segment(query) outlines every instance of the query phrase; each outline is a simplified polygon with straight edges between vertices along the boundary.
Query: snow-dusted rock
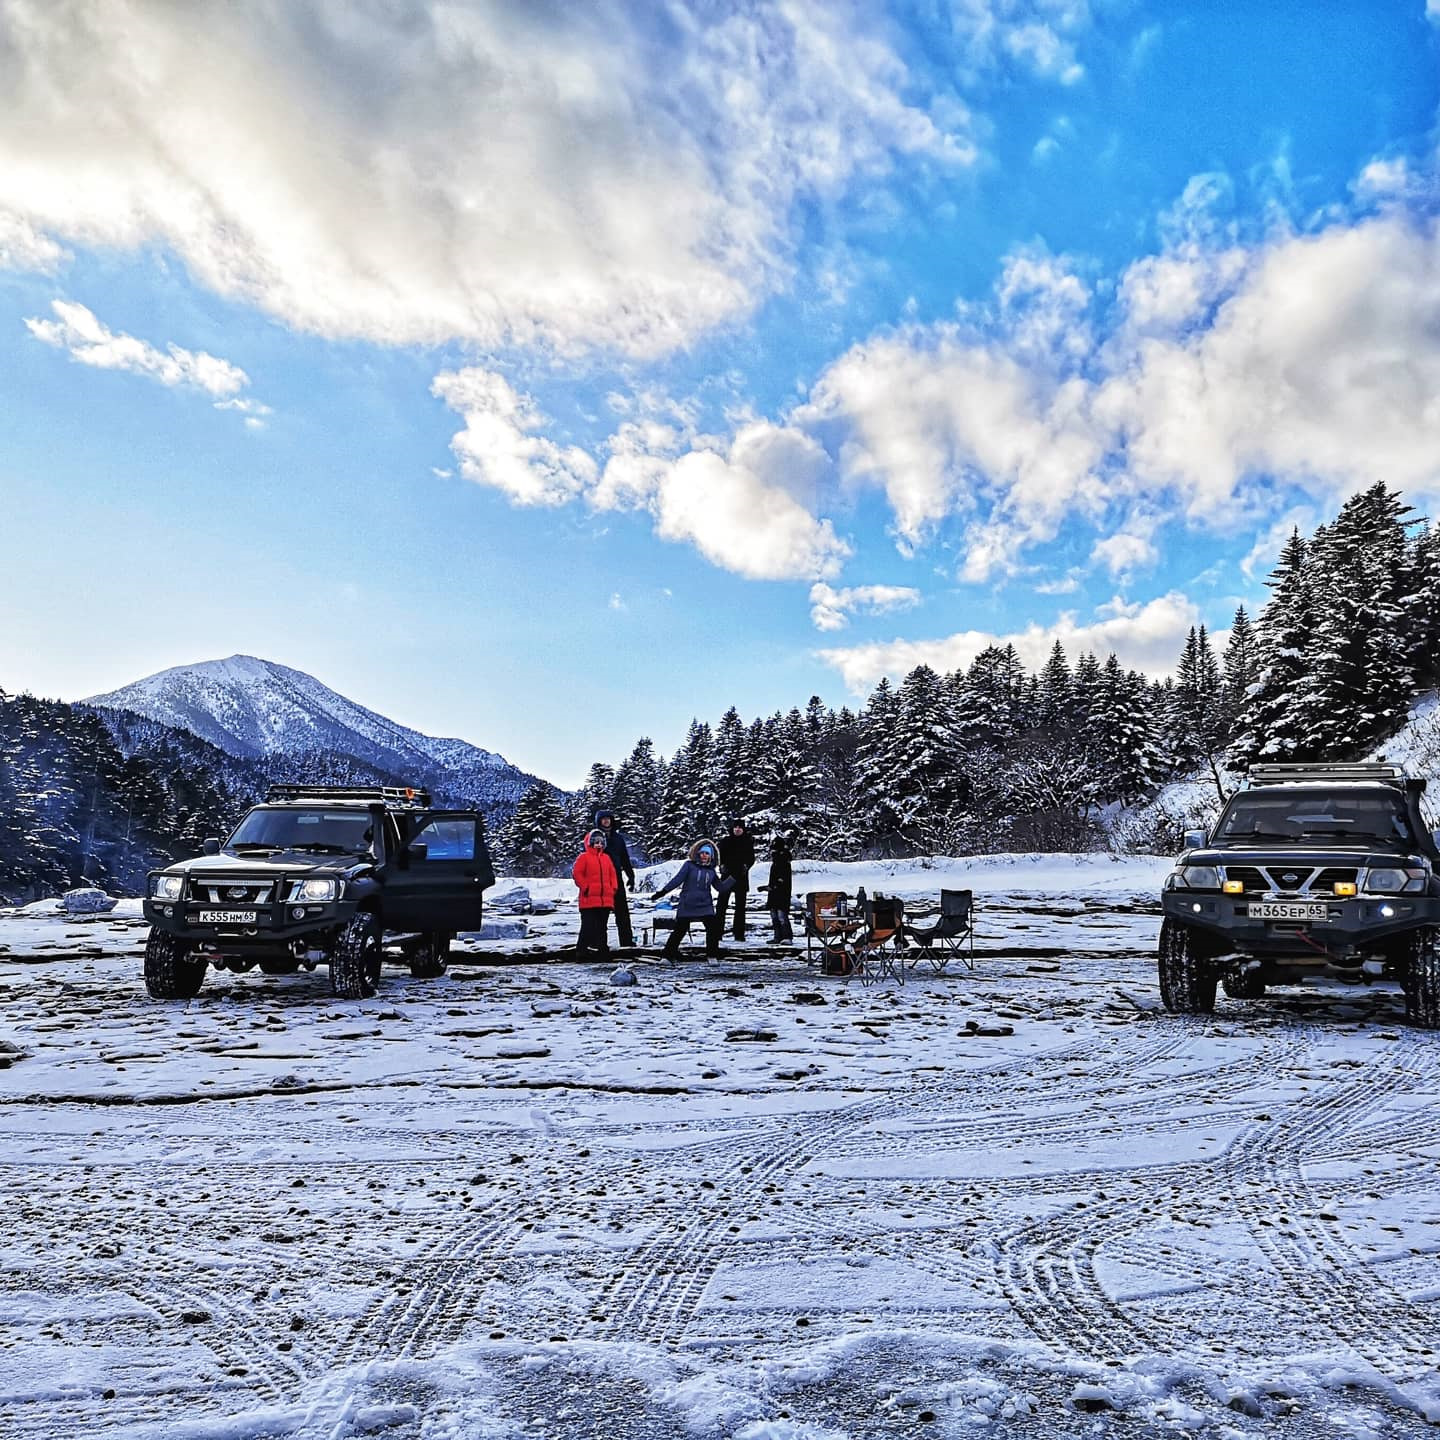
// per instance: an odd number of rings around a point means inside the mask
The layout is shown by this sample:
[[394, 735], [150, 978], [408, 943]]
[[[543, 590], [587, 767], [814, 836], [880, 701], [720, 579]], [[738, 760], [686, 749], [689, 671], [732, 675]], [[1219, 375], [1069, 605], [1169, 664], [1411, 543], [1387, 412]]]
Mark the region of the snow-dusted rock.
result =
[[527, 921], [522, 918], [485, 920], [479, 930], [463, 932], [459, 938], [478, 941], [509, 940], [527, 938], [529, 930]]
[[486, 894], [485, 901], [487, 909], [505, 911], [513, 913], [529, 913], [534, 906], [529, 888], [517, 882], [500, 882]]
[[623, 963], [610, 974], [610, 984], [617, 986], [631, 986], [637, 983], [636, 971]]
[[118, 902], [97, 887], [79, 887], [65, 893], [61, 901], [61, 906], [67, 914], [94, 914], [103, 913], [113, 910]]

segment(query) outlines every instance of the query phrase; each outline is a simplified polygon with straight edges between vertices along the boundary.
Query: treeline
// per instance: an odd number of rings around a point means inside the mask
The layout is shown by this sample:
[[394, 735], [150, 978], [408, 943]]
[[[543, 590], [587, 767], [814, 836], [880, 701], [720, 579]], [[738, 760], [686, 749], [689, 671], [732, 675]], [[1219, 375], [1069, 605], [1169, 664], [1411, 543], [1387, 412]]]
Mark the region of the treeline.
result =
[[88, 882], [116, 893], [138, 893], [148, 868], [198, 851], [205, 836], [226, 832], [245, 802], [245, 782], [228, 756], [185, 732], [171, 730], [153, 737], [148, 753], [127, 753], [100, 714], [85, 707], [0, 692], [0, 898], [16, 902], [39, 898]]
[[[597, 805], [614, 809], [641, 854], [654, 861], [680, 856], [696, 836], [714, 836], [734, 816], [744, 816], [761, 835], [795, 835], [801, 854], [825, 859], [1087, 848], [1102, 840], [1107, 812], [1147, 799], [1166, 781], [1201, 770], [1223, 787], [1225, 771], [1256, 761], [1347, 759], [1365, 755], [1399, 729], [1418, 690], [1436, 683], [1440, 662], [1440, 536], [1416, 520], [1398, 495], [1379, 483], [1348, 501], [1335, 520], [1307, 538], [1292, 534], [1269, 581], [1270, 599], [1257, 619], [1237, 609], [1224, 646], [1218, 650], [1203, 626], [1190, 630], [1172, 675], [1159, 682], [1123, 667], [1114, 654], [1069, 656], [1058, 642], [1039, 671], [1028, 671], [1012, 646], [986, 648], [968, 667], [945, 674], [920, 666], [895, 687], [883, 679], [860, 710], [832, 709], [814, 696], [805, 707], [745, 721], [734, 706], [715, 724], [694, 720], [682, 745], [667, 758], [643, 738], [619, 766], [596, 762], [580, 795], [569, 803], [546, 787], [532, 788], [498, 836], [502, 861], [514, 874], [552, 874], [572, 860], [577, 839]], [[1179, 836], [1144, 837], [1163, 849]]]

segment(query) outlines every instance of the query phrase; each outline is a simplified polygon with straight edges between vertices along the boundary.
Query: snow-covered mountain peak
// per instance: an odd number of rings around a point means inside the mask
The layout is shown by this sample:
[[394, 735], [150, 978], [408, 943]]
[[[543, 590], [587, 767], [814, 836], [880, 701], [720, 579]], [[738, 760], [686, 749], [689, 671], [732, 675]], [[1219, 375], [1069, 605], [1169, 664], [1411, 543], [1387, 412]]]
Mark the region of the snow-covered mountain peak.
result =
[[163, 724], [190, 731], [232, 755], [248, 758], [303, 755], [318, 752], [329, 756], [352, 757], [398, 777], [483, 799], [499, 788], [508, 792], [531, 781], [501, 756], [460, 739], [429, 737], [353, 702], [306, 673], [253, 655], [237, 654], [226, 658], [173, 667], [86, 701], [89, 705], [131, 711]]

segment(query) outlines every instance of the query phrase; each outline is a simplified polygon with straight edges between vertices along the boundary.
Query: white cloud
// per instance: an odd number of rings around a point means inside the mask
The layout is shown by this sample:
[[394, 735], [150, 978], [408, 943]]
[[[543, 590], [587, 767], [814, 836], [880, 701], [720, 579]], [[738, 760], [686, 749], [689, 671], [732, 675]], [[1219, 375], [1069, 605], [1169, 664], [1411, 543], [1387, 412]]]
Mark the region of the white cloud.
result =
[[872, 585], [837, 589], [823, 582], [817, 582], [810, 590], [811, 618], [816, 628], [825, 631], [836, 631], [847, 627], [851, 614], [882, 614], [915, 608], [922, 602], [921, 592], [914, 588], [883, 585]]
[[819, 657], [838, 671], [853, 694], [866, 694], [883, 675], [897, 681], [921, 663], [943, 673], [967, 666], [986, 646], [1013, 644], [1027, 667], [1041, 669], [1058, 639], [1072, 660], [1087, 650], [1103, 657], [1113, 651], [1124, 665], [1157, 678], [1170, 674], [1190, 626], [1203, 622], [1198, 609], [1186, 596], [1173, 592], [1142, 604], [1113, 600], [1096, 612], [1099, 618], [1083, 625], [1068, 611], [1050, 625], [1031, 624], [1021, 631], [1004, 634], [971, 630], [934, 640], [900, 640], [819, 651]]
[[512, 502], [524, 505], [556, 506], [577, 498], [593, 485], [599, 471], [592, 457], [578, 446], [561, 446], [538, 432], [548, 421], [529, 396], [518, 394], [502, 375], [476, 366], [438, 374], [432, 385], [432, 393], [465, 417], [465, 428], [451, 439], [462, 474], [468, 479], [503, 491]]
[[1227, 198], [1225, 185], [1200, 176], [1165, 222], [1170, 244], [1124, 271], [1100, 334], [1092, 296], [1072, 264], [1042, 255], [1012, 256], [989, 307], [967, 307], [960, 320], [886, 331], [853, 347], [822, 374], [789, 423], [824, 436], [839, 459], [843, 484], [881, 489], [890, 505], [897, 544], [908, 554], [955, 518], [966, 525], [961, 577], [974, 583], [1021, 572], [1025, 550], [1080, 522], [1097, 529], [1091, 560], [1122, 577], [1156, 561], [1158, 526], [1173, 519], [1233, 533], [1303, 495], [1323, 508], [1379, 478], [1419, 496], [1440, 491], [1440, 221], [1396, 209], [1303, 234], [1281, 228], [1260, 243], [1243, 244], [1211, 213]]
[[1152, 539], [1144, 535], [1121, 531], [1097, 541], [1092, 550], [1092, 559], [1103, 563], [1112, 576], [1125, 579], [1139, 569], [1149, 568], [1158, 560], [1158, 551]]
[[393, 343], [469, 341], [485, 346], [614, 347], [638, 356], [666, 353], [746, 313], [784, 277], [793, 254], [797, 201], [835, 196], [858, 175], [880, 174], [901, 154], [962, 166], [975, 156], [963, 107], [911, 103], [912, 78], [859, 1], [765, 0], [712, 13], [633, 0], [566, 6], [415, 0], [396, 5], [237, 5], [218, 0], [0, 0], [0, 89], [7, 111], [0, 132], [0, 253], [8, 262], [54, 266], [60, 240], [79, 246], [170, 247], [200, 283], [317, 334]]
[[129, 334], [113, 332], [84, 305], [56, 299], [51, 306], [56, 319], [27, 318], [24, 323], [33, 337], [49, 345], [67, 351], [73, 360], [89, 366], [147, 376], [168, 387], [195, 388], [215, 398], [215, 408], [242, 412], [249, 428], [261, 428], [271, 407], [241, 393], [251, 382], [243, 369], [204, 351], [192, 351], [170, 343], [164, 351]]
[[972, 67], [981, 71], [1006, 61], [1040, 77], [1071, 85], [1083, 78], [1084, 70], [1076, 57], [1074, 38], [1090, 25], [1089, 5], [1083, 0], [949, 0], [954, 32]]
[[659, 538], [691, 544], [715, 565], [750, 579], [817, 579], [835, 575], [851, 548], [816, 511], [830, 460], [814, 438], [764, 420], [743, 425], [729, 441], [705, 436], [654, 420], [626, 420], [611, 438], [603, 471], [591, 454], [577, 445], [561, 446], [539, 432], [547, 422], [531, 397], [519, 393], [497, 372], [473, 367], [436, 376], [432, 391], [465, 418], [465, 428], [452, 438], [452, 447], [465, 477], [503, 491], [515, 504], [556, 505], [582, 499], [596, 510], [643, 510], [651, 515]]
[[923, 544], [939, 522], [950, 515], [972, 517], [963, 574], [976, 582], [1013, 569], [1022, 544], [1052, 537], [1063, 520], [1090, 507], [1085, 496], [1104, 448], [1086, 408], [1086, 383], [1064, 374], [1073, 354], [1091, 346], [1085, 315], [1089, 294], [1073, 273], [1055, 261], [1022, 255], [1011, 260], [999, 285], [999, 308], [987, 327], [978, 315], [961, 322], [909, 328], [857, 345], [824, 373], [793, 420], [798, 424], [839, 429], [841, 469], [850, 485], [878, 484], [887, 497], [903, 549]]
[[1403, 194], [1409, 187], [1412, 179], [1408, 163], [1403, 156], [1390, 159], [1375, 159], [1367, 164], [1354, 184], [1355, 192], [1363, 197], [1379, 199]]
[[1440, 0], [1427, 0], [1425, 13], [1430, 19], [1440, 21]]
[[0, 270], [9, 269], [50, 273], [56, 270], [67, 257], [63, 248], [50, 238], [40, 233], [21, 216], [0, 207]]

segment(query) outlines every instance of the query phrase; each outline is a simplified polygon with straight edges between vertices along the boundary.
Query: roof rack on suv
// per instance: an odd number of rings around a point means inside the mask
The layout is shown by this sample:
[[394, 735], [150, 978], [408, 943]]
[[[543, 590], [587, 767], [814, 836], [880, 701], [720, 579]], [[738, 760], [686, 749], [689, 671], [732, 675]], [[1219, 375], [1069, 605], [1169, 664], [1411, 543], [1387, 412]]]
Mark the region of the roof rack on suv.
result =
[[1248, 782], [1253, 786], [1308, 782], [1354, 782], [1367, 781], [1403, 785], [1407, 777], [1399, 765], [1375, 762], [1304, 762], [1253, 764], [1248, 769]]
[[394, 808], [427, 808], [432, 804], [428, 789], [416, 787], [378, 786], [332, 786], [277, 783], [270, 786], [267, 795], [267, 803], [308, 800], [329, 801], [358, 801], [383, 804]]

